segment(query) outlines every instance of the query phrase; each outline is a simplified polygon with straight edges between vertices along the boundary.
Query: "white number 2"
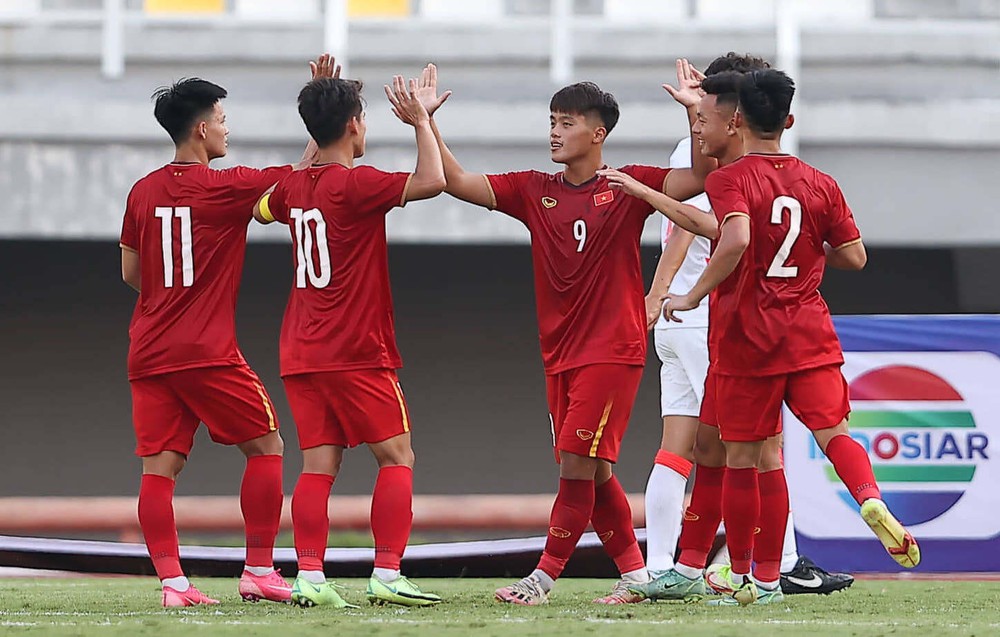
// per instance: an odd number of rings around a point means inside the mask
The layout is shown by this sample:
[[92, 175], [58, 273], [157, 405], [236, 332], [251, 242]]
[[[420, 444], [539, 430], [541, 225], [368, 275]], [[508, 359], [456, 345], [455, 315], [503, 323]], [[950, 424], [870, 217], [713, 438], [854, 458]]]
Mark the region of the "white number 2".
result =
[[582, 219], [578, 219], [574, 222], [573, 231], [574, 238], [579, 242], [576, 252], [578, 253], [582, 252], [587, 238], [587, 227], [585, 221]]
[[790, 225], [789, 230], [767, 272], [767, 277], [784, 278], [796, 277], [798, 273], [798, 266], [788, 266], [784, 265], [789, 257], [794, 244], [801, 233], [802, 211], [800, 202], [793, 197], [785, 196], [779, 196], [773, 202], [770, 222], [779, 225], [783, 222], [783, 213], [786, 208], [790, 215]]
[[192, 252], [191, 207], [155, 207], [155, 216], [161, 220], [161, 239], [164, 274], [164, 286], [172, 289], [174, 282], [173, 229], [173, 218], [177, 216], [180, 220], [182, 287], [192, 287], [194, 279], [194, 268]]
[[[296, 239], [296, 288], [306, 288], [306, 278], [315, 288], [325, 288], [331, 281], [331, 268], [325, 221], [319, 210], [315, 208], [305, 211], [300, 208], [292, 208], [289, 214], [295, 223], [294, 228]], [[319, 272], [313, 257], [313, 251], [314, 243], [319, 257]], [[310, 227], [309, 222], [313, 222], [315, 226], [315, 232]]]

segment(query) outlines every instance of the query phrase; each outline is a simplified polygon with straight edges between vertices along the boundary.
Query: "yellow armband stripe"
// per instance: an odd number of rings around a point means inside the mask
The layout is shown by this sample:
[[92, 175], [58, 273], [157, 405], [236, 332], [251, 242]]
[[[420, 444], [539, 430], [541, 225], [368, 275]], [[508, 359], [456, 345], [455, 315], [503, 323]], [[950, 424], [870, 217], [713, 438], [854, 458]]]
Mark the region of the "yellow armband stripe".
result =
[[258, 206], [260, 213], [261, 217], [265, 220], [269, 222], [274, 222], [275, 220], [269, 208], [269, 202], [270, 194], [265, 194], [260, 200]]

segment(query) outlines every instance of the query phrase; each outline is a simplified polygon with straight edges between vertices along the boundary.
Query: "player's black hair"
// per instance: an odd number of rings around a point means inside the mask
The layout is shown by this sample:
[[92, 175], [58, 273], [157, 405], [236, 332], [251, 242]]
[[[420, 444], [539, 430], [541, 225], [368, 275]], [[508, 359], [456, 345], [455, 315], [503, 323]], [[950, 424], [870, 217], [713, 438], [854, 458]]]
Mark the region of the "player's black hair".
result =
[[361, 116], [365, 104], [361, 94], [363, 85], [360, 81], [334, 78], [321, 78], [309, 82], [300, 92], [298, 99], [298, 111], [309, 133], [319, 147], [324, 148], [341, 138], [345, 133], [347, 125], [351, 118]]
[[719, 57], [709, 64], [705, 71], [705, 76], [710, 76], [729, 71], [733, 71], [743, 73], [770, 68], [770, 64], [765, 59], [761, 57], [748, 54], [738, 54], [731, 51], [724, 55]]
[[743, 74], [736, 71], [726, 71], [708, 76], [702, 81], [701, 86], [705, 93], [715, 95], [718, 104], [724, 104], [730, 106], [735, 109], [739, 102], [739, 89]]
[[783, 72], [771, 68], [747, 73], [741, 80], [739, 90], [739, 108], [751, 130], [756, 134], [767, 139], [773, 139], [784, 129], [795, 90], [794, 81]]
[[211, 111], [217, 102], [227, 97], [227, 91], [220, 86], [199, 78], [184, 78], [168, 87], [161, 87], [154, 92], [151, 98], [154, 102], [154, 116], [161, 126], [167, 131], [174, 143], [178, 145], [186, 141], [198, 120], [204, 117], [206, 113]]
[[550, 111], [555, 112], [587, 116], [595, 114], [599, 117], [604, 127], [609, 135], [617, 123], [620, 115], [618, 103], [612, 94], [601, 90], [594, 82], [581, 82], [564, 87], [555, 93], [550, 102]]

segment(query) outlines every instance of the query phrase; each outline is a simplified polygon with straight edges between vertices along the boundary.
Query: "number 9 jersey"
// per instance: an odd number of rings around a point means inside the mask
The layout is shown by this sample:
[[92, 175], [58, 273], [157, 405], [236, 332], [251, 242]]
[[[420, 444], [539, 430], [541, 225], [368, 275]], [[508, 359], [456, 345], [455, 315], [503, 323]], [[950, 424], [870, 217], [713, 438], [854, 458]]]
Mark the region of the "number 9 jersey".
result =
[[130, 341], [128, 368], [130, 379], [194, 368], [244, 364], [235, 332], [235, 309], [244, 261], [247, 230], [257, 198], [291, 170], [291, 166], [257, 169], [245, 167], [217, 170], [201, 164], [171, 163], [140, 179], [129, 193], [119, 245], [140, 254], [141, 289], [129, 329]]
[[282, 377], [318, 372], [400, 368], [402, 364], [395, 340], [393, 308], [389, 281], [385, 216], [392, 208], [405, 205], [406, 188], [412, 175], [405, 172], [389, 173], [367, 166], [348, 168], [339, 164], [326, 164], [295, 172], [281, 180], [272, 194], [261, 201], [261, 207], [277, 221], [289, 225], [293, 246], [294, 279], [283, 321], [280, 340], [280, 364]]
[[769, 376], [843, 363], [843, 354], [826, 304], [819, 291], [826, 265], [825, 242], [838, 249], [861, 241], [860, 233], [836, 180], [789, 154], [750, 154], [710, 174], [706, 180], [706, 190], [724, 235], [726, 221], [733, 216], [746, 216], [750, 222], [750, 243], [733, 273], [717, 287], [711, 311], [715, 371], [726, 376]]

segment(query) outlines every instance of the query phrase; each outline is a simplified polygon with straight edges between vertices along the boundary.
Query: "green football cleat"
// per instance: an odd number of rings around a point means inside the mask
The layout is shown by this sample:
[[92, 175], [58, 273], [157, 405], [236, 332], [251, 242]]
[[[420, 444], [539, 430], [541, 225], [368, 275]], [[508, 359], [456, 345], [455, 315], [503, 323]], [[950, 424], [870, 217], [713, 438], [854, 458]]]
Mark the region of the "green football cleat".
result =
[[430, 593], [424, 593], [412, 582], [403, 576], [391, 582], [384, 582], [375, 575], [371, 575], [365, 596], [371, 604], [395, 604], [413, 607], [436, 605], [442, 601], [438, 595]]
[[627, 587], [629, 591], [642, 597], [653, 601], [672, 600], [695, 601], [710, 594], [702, 577], [688, 578], [671, 568], [661, 576], [644, 584], [631, 584]]
[[291, 602], [305, 608], [319, 606], [330, 606], [334, 608], [359, 608], [358, 606], [350, 604], [343, 599], [336, 589], [336, 584], [327, 581], [317, 585], [301, 577], [297, 577], [294, 582], [291, 594]]
[[719, 598], [710, 600], [706, 603], [715, 606], [743, 606], [753, 604], [758, 605], [784, 602], [784, 595], [779, 586], [772, 590], [761, 587], [748, 579], [744, 584], [734, 590], [731, 594], [727, 594]]

